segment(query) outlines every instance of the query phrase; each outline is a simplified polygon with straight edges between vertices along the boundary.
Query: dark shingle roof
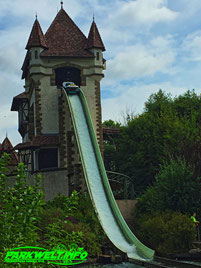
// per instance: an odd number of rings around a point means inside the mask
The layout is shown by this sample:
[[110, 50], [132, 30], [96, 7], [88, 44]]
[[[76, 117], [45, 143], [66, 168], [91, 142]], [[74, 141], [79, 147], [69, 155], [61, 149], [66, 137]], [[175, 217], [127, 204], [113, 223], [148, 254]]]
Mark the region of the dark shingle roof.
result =
[[103, 127], [103, 135], [106, 135], [104, 136], [109, 135], [118, 135], [120, 133], [120, 129], [119, 128], [107, 127]]
[[17, 111], [19, 110], [19, 106], [22, 100], [28, 99], [28, 95], [24, 92], [21, 93], [13, 98], [12, 106], [11, 107], [11, 111]]
[[18, 158], [16, 152], [12, 149], [14, 149], [12, 144], [8, 138], [9, 137], [6, 137], [0, 147], [0, 156], [5, 152], [10, 154], [10, 159], [8, 164], [12, 166], [16, 166], [18, 163]]
[[[42, 47], [46, 49], [40, 54], [40, 57], [63, 57], [86, 58], [95, 58], [94, 54], [88, 49], [93, 48], [99, 48], [105, 51], [105, 48], [101, 38], [97, 27], [94, 21], [93, 22], [90, 29], [88, 39], [68, 15], [62, 7], [44, 36], [40, 25], [37, 19], [35, 21], [27, 44], [26, 49], [33, 47]], [[26, 78], [28, 73], [29, 59], [29, 55], [28, 50], [22, 67], [23, 74], [22, 75], [22, 79]]]
[[23, 71], [22, 75], [22, 79], [26, 78], [26, 77], [28, 73], [29, 59], [29, 55], [28, 51], [27, 51], [23, 64], [22, 68], [20, 69]]
[[32, 47], [40, 47], [47, 48], [47, 46], [46, 41], [44, 36], [40, 25], [37, 19], [36, 19], [32, 28], [32, 29], [28, 42], [26, 46], [26, 49], [28, 49]]
[[14, 149], [17, 150], [22, 150], [28, 148], [38, 147], [43, 146], [55, 146], [59, 145], [60, 140], [58, 135], [43, 135], [39, 136], [35, 136], [31, 142], [21, 143], [17, 144]]
[[103, 50], [101, 51], [105, 51], [105, 48], [100, 35], [97, 27], [95, 22], [93, 21], [89, 32], [87, 46], [88, 49], [93, 48], [99, 48]]
[[47, 41], [48, 49], [41, 53], [41, 57], [50, 56], [57, 56], [78, 57], [94, 57], [94, 55], [90, 52], [86, 50], [87, 41], [86, 37], [63, 9], [61, 9], [50, 26], [45, 35], [46, 41]]
[[9, 152], [12, 150], [13, 150], [13, 146], [9, 139], [8, 138], [7, 136], [2, 143], [1, 148], [1, 150]]

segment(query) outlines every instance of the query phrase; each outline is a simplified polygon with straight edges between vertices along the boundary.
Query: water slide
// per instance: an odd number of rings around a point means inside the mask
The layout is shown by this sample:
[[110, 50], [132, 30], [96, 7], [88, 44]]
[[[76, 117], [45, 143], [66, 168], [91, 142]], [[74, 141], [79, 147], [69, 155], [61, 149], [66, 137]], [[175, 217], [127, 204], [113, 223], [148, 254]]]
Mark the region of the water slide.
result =
[[136, 236], [132, 233], [119, 210], [111, 190], [101, 155], [92, 123], [87, 103], [83, 92], [79, 89], [78, 93], [74, 94], [69, 93], [64, 89], [63, 89], [70, 109], [76, 137], [85, 177], [90, 196], [95, 210], [103, 229], [108, 237], [115, 246], [123, 252], [127, 253], [129, 258], [138, 259], [147, 259], [152, 260], [154, 256], [154, 251], [143, 244], [138, 240]]

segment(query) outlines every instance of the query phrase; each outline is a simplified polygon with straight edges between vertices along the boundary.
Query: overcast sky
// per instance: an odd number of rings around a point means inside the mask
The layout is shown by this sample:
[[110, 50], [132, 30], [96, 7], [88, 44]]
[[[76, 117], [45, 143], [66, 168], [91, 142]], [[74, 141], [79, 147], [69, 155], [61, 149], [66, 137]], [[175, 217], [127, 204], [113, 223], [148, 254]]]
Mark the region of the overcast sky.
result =
[[[104, 56], [107, 61], [107, 69], [105, 73], [105, 77], [102, 81], [102, 106], [103, 120], [110, 119], [117, 121], [121, 120], [123, 112], [129, 110], [139, 114], [143, 111], [144, 103], [152, 93], [157, 92], [160, 88], [166, 92], [170, 92], [173, 96], [182, 94], [188, 90], [194, 89], [200, 95], [201, 80], [201, 0], [195, 0], [78, 0], [63, 0], [65, 10], [83, 32], [87, 36], [92, 20], [93, 14], [106, 48]], [[17, 131], [17, 112], [10, 112], [12, 98], [23, 91], [24, 80], [21, 80], [21, 68], [25, 54], [25, 47], [37, 13], [43, 32], [45, 32], [55, 17], [60, 6], [60, 0], [0, 0], [0, 143], [4, 139], [6, 132], [14, 145], [21, 141], [20, 136]]]

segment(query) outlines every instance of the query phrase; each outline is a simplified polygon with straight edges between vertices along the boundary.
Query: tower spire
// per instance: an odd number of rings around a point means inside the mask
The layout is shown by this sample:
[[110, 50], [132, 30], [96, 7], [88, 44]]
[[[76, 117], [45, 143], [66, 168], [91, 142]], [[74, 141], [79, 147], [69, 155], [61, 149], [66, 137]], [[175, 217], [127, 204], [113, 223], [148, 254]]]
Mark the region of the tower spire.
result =
[[99, 48], [103, 51], [105, 51], [105, 48], [100, 35], [98, 29], [94, 20], [94, 15], [93, 18], [93, 22], [92, 22], [88, 37], [87, 48], [87, 49], [94, 48]]
[[47, 48], [46, 39], [45, 41], [45, 36], [44, 36], [40, 25], [38, 19], [37, 21], [37, 16], [36, 19], [32, 28], [32, 30], [29, 38], [26, 47], [27, 50], [31, 48], [32, 47], [40, 47]]

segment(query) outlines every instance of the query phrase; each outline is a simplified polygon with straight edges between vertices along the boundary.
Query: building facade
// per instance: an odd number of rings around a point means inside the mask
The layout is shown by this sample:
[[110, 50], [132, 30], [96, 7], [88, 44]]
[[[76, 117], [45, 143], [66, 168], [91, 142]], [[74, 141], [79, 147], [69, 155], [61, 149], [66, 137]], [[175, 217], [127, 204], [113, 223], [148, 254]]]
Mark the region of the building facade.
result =
[[22, 68], [22, 79], [25, 79], [25, 91], [14, 97], [11, 110], [18, 112], [19, 124], [18, 129], [22, 137], [22, 143], [18, 144], [15, 148], [18, 152], [19, 161], [23, 162], [27, 165], [30, 175], [39, 172], [43, 174], [43, 187], [45, 192], [46, 200], [51, 199], [60, 192], [68, 196], [74, 189], [80, 190], [84, 190], [86, 186], [83, 176], [82, 167], [69, 109], [66, 101], [61, 89], [62, 82], [67, 81], [71, 81], [80, 86], [84, 93], [89, 107], [95, 132], [98, 140], [101, 152], [103, 149], [103, 142], [101, 112], [100, 81], [104, 77], [103, 72], [105, 68], [105, 61], [103, 57], [103, 52], [105, 48], [95, 22], [93, 21], [87, 38], [81, 31], [68, 15], [62, 6], [46, 33], [44, 35], [37, 17], [34, 23], [26, 48], [27, 52], [25, 58]]

